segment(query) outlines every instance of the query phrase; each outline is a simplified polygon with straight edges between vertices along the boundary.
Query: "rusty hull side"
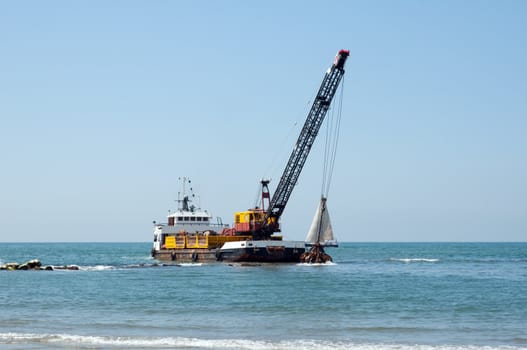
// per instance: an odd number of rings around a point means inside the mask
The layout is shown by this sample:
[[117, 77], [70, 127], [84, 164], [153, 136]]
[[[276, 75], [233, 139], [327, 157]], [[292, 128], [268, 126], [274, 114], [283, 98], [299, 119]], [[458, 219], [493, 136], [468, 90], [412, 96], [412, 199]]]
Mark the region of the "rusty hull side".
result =
[[219, 249], [204, 249], [197, 248], [195, 249], [163, 249], [159, 251], [152, 253], [153, 258], [158, 260], [174, 262], [190, 263], [195, 262], [216, 262], [216, 251]]

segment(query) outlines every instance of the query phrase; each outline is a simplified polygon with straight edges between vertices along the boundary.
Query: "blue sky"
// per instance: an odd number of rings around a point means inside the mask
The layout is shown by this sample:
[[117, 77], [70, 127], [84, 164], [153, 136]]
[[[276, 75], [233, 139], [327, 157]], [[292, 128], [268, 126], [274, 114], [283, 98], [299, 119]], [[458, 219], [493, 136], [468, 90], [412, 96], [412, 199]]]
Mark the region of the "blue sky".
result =
[[[175, 208], [180, 176], [190, 176], [203, 206], [232, 224], [233, 213], [253, 206], [259, 178], [270, 177], [273, 191], [326, 69], [339, 49], [350, 49], [344, 84], [343, 117], [339, 148], [328, 205], [336, 233], [340, 241], [524, 241], [527, 236], [527, 86], [527, 3], [520, 1], [329, 1], [251, 1], [25, 1], [0, 4], [0, 241], [151, 241], [153, 220], [163, 221], [169, 209]], [[320, 196], [323, 139], [319, 137], [281, 220], [285, 238], [304, 239]]]

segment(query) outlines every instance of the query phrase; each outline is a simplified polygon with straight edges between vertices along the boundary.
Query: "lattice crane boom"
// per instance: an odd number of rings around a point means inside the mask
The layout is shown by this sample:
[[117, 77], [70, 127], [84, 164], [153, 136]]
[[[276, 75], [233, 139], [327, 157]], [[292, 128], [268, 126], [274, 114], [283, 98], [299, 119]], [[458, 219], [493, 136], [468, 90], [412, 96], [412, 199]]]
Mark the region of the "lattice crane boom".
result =
[[292, 192], [295, 186], [323, 121], [332, 101], [341, 80], [344, 74], [344, 65], [346, 60], [349, 55], [349, 51], [341, 49], [338, 53], [333, 64], [326, 73], [295, 145], [283, 173], [268, 207], [266, 215], [267, 219], [263, 229], [269, 234], [278, 231], [278, 220], [281, 216]]
[[[327, 71], [295, 145], [271, 200], [268, 187], [269, 180], [262, 180], [262, 208], [256, 208], [241, 212], [235, 212], [235, 231], [239, 234], [250, 234], [256, 239], [266, 239], [274, 233], [280, 231], [279, 220], [285, 208], [291, 194], [297, 182], [306, 160], [341, 80], [344, 74], [344, 66], [350, 51], [344, 50], [339, 50], [332, 65]], [[265, 198], [270, 202], [266, 210], [263, 206]]]

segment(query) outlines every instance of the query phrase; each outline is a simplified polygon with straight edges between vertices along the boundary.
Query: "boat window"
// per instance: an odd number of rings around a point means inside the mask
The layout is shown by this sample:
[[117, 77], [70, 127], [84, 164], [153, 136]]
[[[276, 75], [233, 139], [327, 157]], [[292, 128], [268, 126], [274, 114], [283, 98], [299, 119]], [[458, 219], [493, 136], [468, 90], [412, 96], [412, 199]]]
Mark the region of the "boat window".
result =
[[209, 218], [208, 217], [204, 217], [203, 220], [204, 221], [210, 221], [208, 220]]
[[197, 219], [196, 217], [197, 221], [202, 221], [202, 217], [197, 217]]
[[195, 217], [191, 217], [190, 220], [192, 221], [196, 221], [196, 218]]
[[182, 218], [181, 216], [176, 219], [179, 221], [183, 221], [183, 216]]
[[189, 221], [190, 218], [188, 217], [184, 217], [184, 221]]

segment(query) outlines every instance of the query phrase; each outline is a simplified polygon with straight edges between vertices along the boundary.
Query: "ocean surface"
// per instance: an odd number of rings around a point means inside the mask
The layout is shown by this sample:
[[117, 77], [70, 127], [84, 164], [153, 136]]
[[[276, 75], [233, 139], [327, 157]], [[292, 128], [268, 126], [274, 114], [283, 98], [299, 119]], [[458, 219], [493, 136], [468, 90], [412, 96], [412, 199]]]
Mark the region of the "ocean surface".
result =
[[527, 243], [347, 243], [327, 251], [334, 257], [334, 264], [317, 266], [291, 264], [248, 266], [217, 263], [211, 264], [158, 265], [150, 256], [151, 243], [0, 243], [0, 264], [15, 261], [20, 263], [35, 258], [40, 259], [44, 265], [79, 265], [79, 271], [0, 271], [0, 349], [350, 349], [527, 349]]

